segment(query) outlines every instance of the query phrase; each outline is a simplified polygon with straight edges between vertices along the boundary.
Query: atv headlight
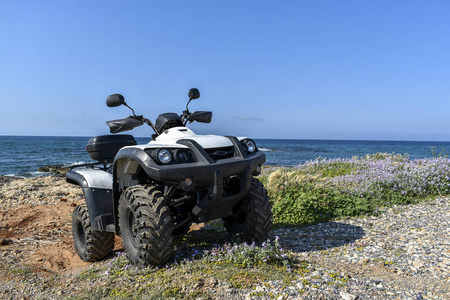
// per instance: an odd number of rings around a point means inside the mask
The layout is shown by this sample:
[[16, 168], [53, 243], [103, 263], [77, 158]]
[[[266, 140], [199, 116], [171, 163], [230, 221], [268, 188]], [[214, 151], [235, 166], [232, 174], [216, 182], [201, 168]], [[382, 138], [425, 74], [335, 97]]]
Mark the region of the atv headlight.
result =
[[184, 149], [178, 149], [175, 151], [174, 158], [177, 163], [185, 163], [189, 162], [190, 158], [190, 156], [188, 150]]
[[159, 149], [157, 152], [157, 159], [158, 159], [160, 163], [165, 164], [169, 164], [171, 163], [173, 159], [171, 151], [167, 149]]
[[256, 144], [254, 141], [250, 139], [246, 139], [245, 141], [244, 139], [244, 143], [247, 149], [248, 153], [251, 153], [256, 152], [257, 149]]

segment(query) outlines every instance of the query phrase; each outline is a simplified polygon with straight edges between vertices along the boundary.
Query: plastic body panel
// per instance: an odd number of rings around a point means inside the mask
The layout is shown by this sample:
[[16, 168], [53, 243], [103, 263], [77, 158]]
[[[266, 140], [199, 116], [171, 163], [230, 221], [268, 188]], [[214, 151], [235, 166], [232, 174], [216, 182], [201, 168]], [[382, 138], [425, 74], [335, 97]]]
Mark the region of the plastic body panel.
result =
[[66, 181], [70, 183], [80, 185], [84, 194], [89, 213], [92, 229], [100, 231], [115, 231], [113, 212], [114, 213], [112, 186], [112, 174], [109, 173], [102, 170], [88, 169], [83, 169], [79, 170], [69, 170], [66, 176]]

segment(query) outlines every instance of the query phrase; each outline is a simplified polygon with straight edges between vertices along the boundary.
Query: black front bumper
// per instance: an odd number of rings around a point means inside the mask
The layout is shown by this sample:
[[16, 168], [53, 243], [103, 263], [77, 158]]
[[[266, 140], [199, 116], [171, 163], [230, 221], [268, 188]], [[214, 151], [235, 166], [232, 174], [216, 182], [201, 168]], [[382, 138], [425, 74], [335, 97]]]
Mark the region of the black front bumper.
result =
[[[152, 178], [159, 181], [173, 183], [186, 190], [202, 188], [207, 190], [206, 195], [199, 199], [197, 205], [192, 209], [192, 213], [197, 217], [198, 221], [202, 222], [228, 216], [232, 214], [232, 208], [248, 194], [252, 175], [258, 175], [260, 168], [265, 162], [266, 158], [264, 153], [259, 151], [251, 154], [247, 154], [245, 149], [235, 137], [228, 137], [233, 144], [235, 151], [235, 157], [214, 161], [199, 144], [192, 140], [181, 140], [177, 143], [187, 146], [190, 150], [196, 161], [192, 163], [167, 165], [165, 166], [160, 165], [156, 168], [152, 167], [143, 167], [146, 173]], [[224, 181], [231, 177], [236, 177], [239, 182], [239, 189], [232, 196], [224, 196]], [[186, 185], [186, 179], [191, 179], [192, 185]]]

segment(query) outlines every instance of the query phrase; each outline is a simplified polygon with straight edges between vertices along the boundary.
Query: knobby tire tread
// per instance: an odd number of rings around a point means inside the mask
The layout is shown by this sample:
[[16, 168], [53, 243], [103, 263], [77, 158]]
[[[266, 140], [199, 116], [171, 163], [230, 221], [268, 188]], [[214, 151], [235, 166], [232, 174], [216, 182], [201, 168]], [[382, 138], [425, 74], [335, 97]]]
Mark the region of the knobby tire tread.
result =
[[272, 224], [272, 214], [270, 201], [266, 190], [261, 182], [257, 178], [252, 178], [248, 194], [241, 204], [246, 211], [246, 218], [242, 225], [236, 222], [236, 217], [231, 216], [224, 218], [223, 217], [224, 225], [229, 233], [237, 235], [249, 241], [261, 241], [267, 238]]
[[79, 240], [78, 235], [74, 233], [77, 228], [73, 228], [73, 233], [74, 240], [76, 249], [81, 259], [88, 262], [92, 262], [100, 260], [109, 255], [113, 251], [114, 247], [114, 242], [115, 234], [111, 232], [93, 230], [90, 221], [87, 205], [84, 203], [77, 206], [74, 210], [73, 215], [72, 226], [75, 226], [75, 219], [78, 219], [81, 223], [83, 227], [85, 235], [85, 245], [83, 246]]
[[[121, 227], [124, 245], [130, 259], [134, 264], [149, 265], [160, 265], [165, 263], [171, 257], [173, 246], [173, 225], [171, 221], [171, 215], [164, 198], [161, 192], [154, 185], [137, 185], [127, 188], [122, 194], [119, 201], [119, 223]], [[138, 230], [138, 247], [136, 247], [130, 242], [130, 237], [124, 234], [123, 226], [129, 226], [123, 223], [127, 221], [123, 219], [127, 207], [133, 211], [135, 217]]]

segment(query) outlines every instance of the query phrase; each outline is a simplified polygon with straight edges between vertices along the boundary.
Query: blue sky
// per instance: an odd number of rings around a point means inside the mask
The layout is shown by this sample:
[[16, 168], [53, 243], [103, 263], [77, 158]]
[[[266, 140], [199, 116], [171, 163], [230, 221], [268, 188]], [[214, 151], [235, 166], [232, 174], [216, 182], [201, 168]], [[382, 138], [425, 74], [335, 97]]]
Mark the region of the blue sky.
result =
[[[121, 93], [136, 112], [154, 120], [161, 112], [182, 112], [187, 100], [187, 91], [192, 87], [200, 88], [201, 98], [191, 103], [191, 110], [213, 110], [212, 124], [193, 124], [192, 128], [197, 132], [268, 138], [450, 141], [450, 1], [310, 1], [1, 1], [0, 6], [0, 102], [0, 135], [60, 135], [91, 136], [109, 133], [105, 121], [129, 116], [130, 112], [126, 107], [107, 108], [104, 101], [109, 94]], [[140, 127], [132, 132], [136, 136], [151, 135], [151, 128]]]

